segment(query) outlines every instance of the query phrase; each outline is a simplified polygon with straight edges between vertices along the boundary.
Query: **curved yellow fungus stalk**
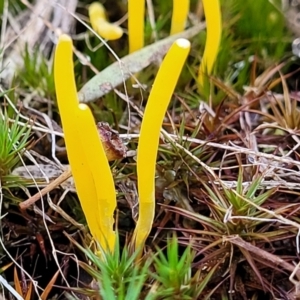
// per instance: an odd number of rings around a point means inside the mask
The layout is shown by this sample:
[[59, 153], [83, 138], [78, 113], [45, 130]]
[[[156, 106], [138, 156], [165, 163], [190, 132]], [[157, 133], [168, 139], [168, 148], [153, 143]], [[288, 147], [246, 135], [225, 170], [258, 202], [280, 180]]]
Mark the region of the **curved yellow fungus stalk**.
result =
[[114, 251], [116, 236], [113, 230], [114, 220], [114, 212], [116, 208], [116, 193], [113, 179], [107, 157], [96, 127], [93, 116], [88, 106], [80, 103], [76, 121], [78, 125], [79, 138], [84, 146], [83, 151], [94, 181], [90, 184], [93, 184], [96, 190], [96, 197], [87, 200], [93, 211], [97, 212], [97, 219], [101, 234], [96, 236], [102, 248], [105, 250], [109, 247], [110, 251]]
[[220, 42], [221, 42], [222, 26], [221, 13], [220, 4], [219, 0], [202, 0], [203, 3], [204, 13], [206, 21], [207, 31], [207, 35], [203, 57], [199, 69], [198, 80], [201, 87], [203, 87], [204, 81], [204, 77], [211, 74], [214, 64], [218, 54]]
[[144, 24], [145, 4], [145, 0], [128, 0], [128, 27], [129, 49], [129, 53], [131, 53], [143, 48], [144, 44]]
[[171, 26], [171, 30], [170, 35], [172, 35], [184, 31], [188, 14], [189, 10], [190, 2], [189, 0], [173, 0], [173, 8]]
[[139, 203], [139, 216], [134, 235], [136, 248], [142, 247], [152, 227], [155, 209], [155, 179], [156, 161], [159, 142], [159, 138], [161, 126], [172, 95], [176, 85], [183, 66], [190, 49], [190, 42], [185, 39], [178, 39], [173, 44], [166, 55], [161, 65], [153, 85], [145, 110], [140, 133], [137, 156], [137, 169], [138, 181]]
[[92, 28], [103, 38], [107, 40], [114, 40], [119, 39], [123, 35], [123, 31], [122, 28], [116, 25], [109, 23], [106, 18], [105, 10], [102, 4], [101, 4], [97, 2], [93, 2], [89, 7], [89, 16]]
[[75, 119], [79, 109], [78, 107], [79, 103], [77, 97], [76, 84], [75, 86], [72, 46], [72, 41], [70, 37], [66, 35], [61, 35], [58, 42], [55, 53], [54, 66], [54, 76], [56, 93], [59, 111], [60, 111], [61, 120], [64, 133], [68, 157], [79, 199], [89, 227], [92, 235], [96, 237], [100, 236], [99, 226], [97, 220], [98, 216], [98, 212], [95, 208], [96, 204], [97, 194], [92, 173], [89, 168], [89, 166], [83, 151], [83, 146], [78, 138], [78, 133], [77, 126], [86, 126], [83, 124], [76, 124]]

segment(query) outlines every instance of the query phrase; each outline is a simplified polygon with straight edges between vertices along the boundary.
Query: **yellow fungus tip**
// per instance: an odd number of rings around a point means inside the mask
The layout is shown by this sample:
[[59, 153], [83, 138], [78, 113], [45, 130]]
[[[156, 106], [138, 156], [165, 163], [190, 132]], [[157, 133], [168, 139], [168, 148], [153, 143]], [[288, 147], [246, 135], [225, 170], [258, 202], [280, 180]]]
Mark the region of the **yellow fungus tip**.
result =
[[176, 42], [177, 46], [181, 47], [179, 48], [183, 48], [185, 49], [190, 48], [191, 44], [190, 43], [187, 39], [181, 38], [177, 39]]
[[88, 11], [89, 11], [90, 20], [92, 18], [102, 18], [106, 20], [105, 10], [104, 6], [100, 3], [96, 2], [93, 2], [89, 7]]
[[61, 34], [59, 37], [59, 42], [72, 42], [72, 40], [70, 36], [66, 34]]
[[84, 111], [88, 109], [88, 106], [86, 104], [82, 103], [80, 103], [79, 106], [79, 110], [80, 110]]

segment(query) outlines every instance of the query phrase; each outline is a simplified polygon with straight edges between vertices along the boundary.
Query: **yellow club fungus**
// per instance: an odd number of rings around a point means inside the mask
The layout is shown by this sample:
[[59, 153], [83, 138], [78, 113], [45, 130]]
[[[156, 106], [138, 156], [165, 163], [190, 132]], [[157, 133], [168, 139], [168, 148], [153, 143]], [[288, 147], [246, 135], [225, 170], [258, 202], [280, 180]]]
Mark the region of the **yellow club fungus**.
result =
[[188, 14], [189, 10], [190, 2], [189, 0], [173, 0], [173, 8], [171, 24], [171, 30], [170, 35], [172, 35], [184, 31]]
[[[101, 185], [102, 176], [98, 177], [98, 173], [91, 166], [91, 157], [87, 157], [86, 149], [94, 145], [95, 136], [92, 140], [94, 144], [90, 144], [90, 134], [86, 134], [86, 139], [80, 139], [79, 136], [82, 128], [87, 128], [87, 124], [77, 122], [78, 116], [85, 115], [79, 118], [85, 119], [86, 112], [79, 105], [76, 88], [74, 74], [74, 69], [72, 55], [72, 41], [70, 37], [66, 35], [60, 35], [56, 49], [54, 63], [54, 74], [55, 84], [58, 106], [60, 113], [62, 125], [64, 133], [68, 157], [76, 188], [81, 205], [87, 221], [88, 226], [94, 238], [103, 241], [102, 236], [107, 233], [102, 231], [106, 226], [100, 226], [101, 222], [99, 208], [98, 200], [103, 198], [99, 193], [97, 184]], [[107, 241], [111, 249], [113, 243], [113, 239], [110, 234], [112, 232], [108, 230], [108, 235]], [[108, 247], [106, 243], [100, 245], [105, 249]], [[101, 144], [99, 136], [97, 133], [98, 143]], [[106, 191], [103, 197], [106, 197], [107, 193]], [[101, 207], [100, 209], [105, 210], [105, 207]], [[107, 181], [111, 180], [108, 177]], [[96, 129], [94, 124], [94, 131]]]
[[104, 9], [103, 5], [97, 2], [93, 2], [89, 7], [89, 16], [92, 28], [103, 38], [107, 40], [114, 40], [119, 39], [123, 35], [123, 31], [122, 28], [116, 25], [109, 23], [106, 17], [105, 9]]
[[114, 249], [116, 237], [114, 230], [113, 232], [114, 219], [113, 215], [116, 208], [116, 193], [113, 179], [107, 157], [103, 146], [100, 140], [93, 116], [89, 108], [86, 104], [80, 104], [76, 120], [77, 124], [81, 124], [78, 126], [79, 138], [84, 146], [83, 151], [94, 180], [92, 183], [96, 190], [96, 197], [92, 199], [88, 199], [93, 210], [97, 212], [97, 217], [98, 225], [100, 228], [101, 234], [96, 237], [103, 249], [107, 250], [107, 245], [112, 252]]
[[145, 0], [128, 0], [128, 29], [129, 49], [129, 53], [132, 53], [144, 47], [144, 24], [145, 4]]
[[199, 69], [198, 78], [198, 82], [202, 88], [204, 84], [204, 77], [211, 74], [213, 67], [217, 57], [221, 40], [222, 28], [222, 24], [220, 4], [219, 0], [202, 0], [203, 4], [205, 19], [206, 19], [207, 33], [205, 48], [202, 60]]
[[171, 98], [178, 80], [180, 74], [190, 49], [190, 42], [185, 39], [178, 39], [173, 44], [166, 55], [161, 65], [153, 85], [145, 110], [143, 120], [141, 126], [137, 157], [138, 193], [139, 191], [139, 216], [134, 234], [136, 248], [142, 247], [152, 227], [155, 209], [155, 179], [156, 161], [159, 142], [160, 129]]
[[78, 136], [78, 132], [75, 123], [75, 119], [78, 108], [77, 94], [74, 76], [74, 70], [72, 54], [72, 41], [70, 37], [66, 35], [60, 35], [56, 49], [54, 63], [54, 74], [56, 94], [65, 140], [69, 162], [70, 163], [77, 191], [88, 225], [93, 236], [98, 236], [97, 232], [98, 228], [96, 214], [96, 210], [87, 203], [87, 200], [96, 199], [96, 188], [92, 185], [93, 181], [92, 174], [89, 169], [88, 164], [85, 158]]

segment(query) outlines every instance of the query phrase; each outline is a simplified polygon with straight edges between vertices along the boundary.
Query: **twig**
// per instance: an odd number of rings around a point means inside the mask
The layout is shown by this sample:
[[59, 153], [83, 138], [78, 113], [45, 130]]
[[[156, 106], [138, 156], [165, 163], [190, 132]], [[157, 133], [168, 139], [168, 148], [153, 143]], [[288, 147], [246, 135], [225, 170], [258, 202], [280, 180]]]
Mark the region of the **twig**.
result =
[[19, 205], [22, 210], [26, 209], [37, 201], [45, 195], [61, 184], [65, 181], [72, 176], [71, 170], [65, 170], [61, 175], [40, 191], [30, 198], [23, 202]]
[[[224, 238], [224, 241], [227, 241], [244, 249], [248, 251], [254, 255], [259, 257], [264, 260], [266, 260], [276, 265], [281, 267], [286, 270], [292, 272], [295, 270], [294, 266], [288, 263], [283, 259], [279, 257], [261, 249], [245, 241], [237, 235], [233, 235], [235, 236], [229, 236]], [[300, 270], [297, 270], [297, 275], [300, 279]]]

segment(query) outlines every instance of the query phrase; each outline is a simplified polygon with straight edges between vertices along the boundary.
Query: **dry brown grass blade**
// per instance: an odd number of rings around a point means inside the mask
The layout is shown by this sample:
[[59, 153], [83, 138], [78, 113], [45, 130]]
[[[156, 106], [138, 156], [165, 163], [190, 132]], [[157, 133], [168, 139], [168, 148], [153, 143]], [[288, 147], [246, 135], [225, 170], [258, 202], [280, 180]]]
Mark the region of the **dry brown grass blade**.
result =
[[24, 300], [30, 300], [32, 295], [33, 286], [32, 281], [30, 281], [28, 286], [28, 290], [26, 294], [26, 296]]
[[262, 277], [261, 274], [256, 266], [255, 262], [253, 258], [247, 249], [243, 247], [238, 246], [238, 247], [249, 264], [259, 280], [262, 287], [265, 292], [265, 285]]
[[[271, 90], [279, 84], [281, 83], [281, 78], [279, 78], [281, 77], [277, 78], [272, 81], [268, 84], [268, 90]], [[300, 71], [298, 70], [296, 70], [296, 71], [288, 73], [288, 74], [283, 75], [283, 78], [287, 79], [291, 77]]]
[[[16, 266], [15, 265], [14, 272], [14, 281], [16, 290], [23, 298], [24, 296], [24, 300], [29, 300], [32, 298], [33, 286], [33, 282], [31, 281], [30, 280], [28, 285], [27, 282], [23, 273], [23, 272], [20, 274], [22, 275], [21, 277], [23, 282], [22, 286], [21, 286]], [[20, 270], [22, 271], [24, 270]]]
[[19, 295], [23, 297], [23, 292], [22, 288], [20, 284], [20, 281], [18, 275], [17, 268], [15, 265], [14, 270], [14, 281], [15, 289]]
[[280, 73], [282, 80], [283, 93], [285, 108], [285, 117], [290, 128], [293, 129], [298, 128], [300, 121], [299, 111], [297, 107], [297, 101], [293, 99], [291, 99], [288, 86], [286, 81], [286, 77], [281, 74]]
[[280, 73], [280, 77], [283, 90], [283, 94], [282, 97], [278, 97], [274, 96], [274, 98], [269, 101], [272, 112], [274, 116], [270, 115], [267, 115], [268, 118], [275, 121], [278, 125], [288, 130], [293, 130], [299, 127], [300, 121], [299, 109], [298, 109], [296, 100], [291, 98], [289, 90], [287, 84], [285, 76]]
[[232, 99], [240, 99], [241, 95], [234, 90], [234, 89], [227, 85], [222, 81], [215, 77], [211, 76], [210, 79], [215, 86], [219, 88], [226, 93], [227, 96]]
[[256, 78], [255, 82], [255, 86], [258, 90], [258, 92], [261, 92], [265, 90], [266, 86], [267, 84], [268, 86], [268, 82], [272, 77], [273, 76], [283, 68], [286, 64], [285, 62], [282, 63], [274, 67], [273, 66], [264, 71], [261, 75]]
[[40, 198], [48, 193], [58, 186], [63, 182], [72, 176], [71, 170], [67, 170], [62, 174], [59, 177], [53, 181], [47, 186], [30, 198], [23, 202], [19, 205], [22, 210], [26, 209], [40, 199]]
[[3, 272], [9, 268], [9, 267], [13, 265], [13, 262], [11, 262], [5, 265], [6, 266], [1, 267], [1, 272]]
[[[295, 269], [295, 267], [279, 257], [266, 251], [259, 248], [245, 241], [237, 235], [233, 235], [233, 236], [224, 237], [224, 240], [229, 242], [237, 246], [241, 249], [242, 248], [246, 250], [255, 256], [259, 256], [260, 258], [268, 261], [272, 263], [277, 266], [281, 266], [284, 269], [292, 273]], [[296, 274], [300, 280], [300, 270], [297, 270]]]
[[[292, 102], [289, 95], [289, 91], [285, 78], [284, 78], [281, 73], [280, 76], [282, 80], [283, 93], [285, 108], [285, 117], [287, 121], [287, 123], [294, 124], [294, 120], [293, 120], [294, 115], [292, 106]], [[293, 129], [295, 128], [290, 128]]]
[[57, 271], [47, 285], [40, 297], [41, 300], [47, 300], [47, 298], [55, 283], [59, 274], [60, 274], [60, 272], [58, 269]]

